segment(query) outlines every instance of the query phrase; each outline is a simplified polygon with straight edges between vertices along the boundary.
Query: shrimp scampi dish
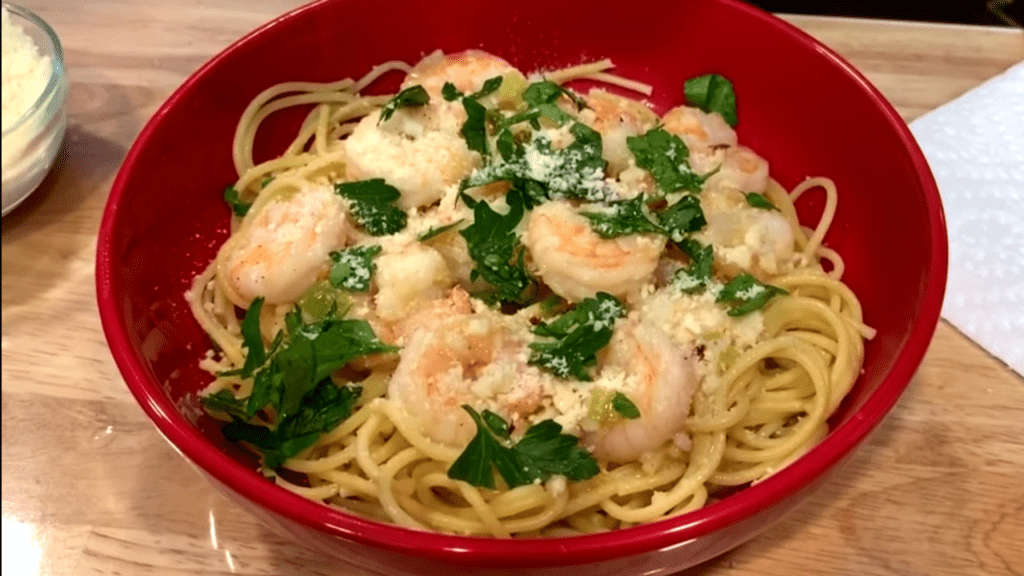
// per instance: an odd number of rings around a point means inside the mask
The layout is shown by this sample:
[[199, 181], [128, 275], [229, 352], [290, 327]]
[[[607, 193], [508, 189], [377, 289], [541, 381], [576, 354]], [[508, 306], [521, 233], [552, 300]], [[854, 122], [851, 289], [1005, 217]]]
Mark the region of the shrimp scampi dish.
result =
[[[827, 434], [827, 421], [860, 374], [865, 340], [872, 337], [855, 294], [841, 282], [843, 258], [822, 243], [838, 204], [835, 186], [828, 178], [809, 178], [788, 191], [770, 177], [768, 160], [738, 141], [736, 98], [731, 80], [714, 73], [683, 80], [686, 102], [661, 114], [642, 101], [652, 87], [608, 72], [610, 60], [539, 72], [523, 72], [496, 55], [472, 49], [455, 54], [431, 53], [415, 64], [387, 61], [358, 80], [284, 83], [264, 90], [242, 114], [231, 151], [239, 179], [223, 191], [232, 216], [232, 234], [185, 295], [194, 315], [213, 343], [200, 365], [213, 379], [200, 395], [205, 412], [223, 422], [222, 433], [258, 455], [263, 475], [287, 490], [358, 515], [422, 530], [501, 537], [561, 536], [622, 528], [696, 510], [734, 487], [755, 483], [801, 457]], [[255, 163], [252, 151], [261, 121], [278, 110], [297, 106], [310, 110], [294, 139], [279, 157]], [[810, 227], [799, 223], [793, 202], [808, 192], [825, 195], [824, 215]], [[363, 95], [383, 75], [405, 74], [397, 94]]]

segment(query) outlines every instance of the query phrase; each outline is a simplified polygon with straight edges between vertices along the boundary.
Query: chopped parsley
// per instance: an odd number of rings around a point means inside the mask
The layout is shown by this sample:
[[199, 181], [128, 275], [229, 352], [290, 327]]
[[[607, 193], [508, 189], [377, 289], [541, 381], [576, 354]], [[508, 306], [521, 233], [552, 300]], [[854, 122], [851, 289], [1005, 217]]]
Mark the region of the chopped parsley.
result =
[[468, 251], [475, 264], [470, 280], [482, 278], [496, 289], [496, 299], [507, 302], [524, 303], [535, 282], [527, 272], [525, 264], [525, 249], [519, 240], [516, 229], [525, 212], [524, 201], [518, 191], [512, 190], [505, 196], [509, 209], [507, 215], [494, 211], [487, 202], [473, 200], [463, 194], [463, 200], [474, 209], [474, 222], [460, 232], [467, 242]]
[[463, 408], [467, 411], [476, 423], [477, 433], [459, 457], [452, 463], [447, 473], [450, 478], [464, 481], [474, 486], [495, 489], [495, 469], [509, 488], [527, 485], [539, 481], [546, 481], [554, 475], [562, 475], [571, 480], [583, 480], [594, 476], [600, 471], [597, 462], [589, 452], [578, 446], [579, 438], [562, 432], [562, 426], [552, 420], [546, 420], [533, 425], [518, 442], [513, 443], [508, 425], [499, 415], [487, 410], [479, 413], [469, 406], [464, 404]]
[[575, 309], [566, 313], [551, 323], [541, 323], [532, 330], [538, 336], [554, 338], [553, 341], [531, 343], [530, 348], [534, 350], [528, 361], [531, 365], [542, 367], [558, 377], [587, 381], [592, 380], [588, 369], [596, 363], [596, 353], [610, 342], [616, 320], [626, 314], [626, 307], [611, 294], [600, 292], [593, 298], [587, 298], [578, 303]]
[[627, 137], [627, 146], [636, 159], [636, 165], [650, 172], [661, 190], [666, 193], [681, 190], [700, 192], [706, 179], [692, 171], [689, 161], [689, 151], [684, 142], [677, 136], [669, 133], [661, 128], [653, 128], [641, 136]]
[[602, 158], [602, 143], [600, 134], [583, 124], [577, 122], [568, 129], [574, 137], [574, 142], [559, 150], [553, 149], [549, 138], [542, 134], [534, 134], [530, 142], [524, 145], [519, 145], [509, 131], [507, 135], [499, 133], [498, 146], [503, 161], [494, 163], [476, 171], [461, 183], [462, 190], [499, 181], [509, 181], [513, 190], [519, 190], [531, 206], [553, 198], [574, 198], [593, 202], [606, 201], [616, 196], [605, 180], [606, 161]]
[[398, 108], [415, 107], [423, 106], [429, 102], [429, 95], [422, 86], [414, 85], [401, 91], [384, 105], [381, 111], [378, 124], [389, 119]]
[[751, 192], [745, 194], [747, 204], [758, 209], [779, 211], [779, 209], [764, 196], [758, 193]]
[[528, 108], [523, 112], [514, 115], [502, 121], [501, 126], [508, 127], [527, 120], [535, 130], [540, 128], [539, 117], [546, 117], [559, 126], [574, 120], [573, 117], [560, 108], [557, 104], [558, 99], [563, 95], [571, 99], [579, 111], [585, 106], [584, 101], [572, 92], [553, 82], [545, 80], [530, 84], [522, 93], [522, 97]]
[[477, 152], [486, 158], [489, 154], [487, 135], [488, 110], [478, 100], [493, 93], [500, 88], [503, 81], [503, 76], [496, 76], [486, 80], [480, 90], [470, 95], [463, 95], [454, 84], [447, 82], [442, 86], [442, 97], [450, 102], [460, 99], [467, 116], [460, 131], [469, 149]]
[[731, 306], [727, 314], [735, 317], [747, 314], [761, 308], [774, 296], [788, 294], [786, 290], [775, 286], [764, 284], [748, 273], [744, 273], [735, 277], [723, 287], [716, 298], [716, 302], [724, 302]]
[[487, 139], [487, 127], [486, 123], [487, 115], [487, 109], [475, 99], [470, 97], [464, 97], [461, 101], [467, 117], [460, 131], [469, 149], [477, 152], [485, 157], [489, 155]]
[[453, 229], [462, 223], [465, 219], [460, 219], [449, 224], [441, 226], [433, 226], [418, 235], [417, 240], [421, 242], [424, 242], [441, 235]]
[[616, 413], [628, 419], [636, 419], [640, 417], [640, 412], [636, 405], [626, 396], [621, 392], [616, 392], [612, 400], [612, 406]]
[[738, 124], [735, 93], [731, 81], [718, 74], [707, 74], [686, 80], [684, 84], [684, 95], [688, 103], [706, 112], [718, 112], [730, 126], [734, 127]]
[[336, 287], [340, 287], [353, 292], [365, 292], [369, 290], [372, 275], [376, 268], [374, 258], [383, 250], [378, 244], [369, 246], [357, 246], [343, 250], [330, 252], [330, 256], [334, 263], [329, 273], [329, 282]]
[[591, 228], [600, 236], [606, 239], [635, 234], [650, 233], [664, 233], [663, 229], [652, 222], [643, 212], [643, 195], [639, 195], [633, 199], [608, 203], [608, 209], [596, 212], [584, 211], [579, 213], [590, 221]]
[[248, 212], [252, 205], [252, 202], [246, 202], [242, 200], [238, 191], [233, 185], [229, 185], [224, 189], [223, 196], [224, 200], [232, 210], [235, 215], [239, 217], [244, 217]]
[[335, 184], [335, 191], [342, 196], [350, 200], [352, 215], [356, 222], [369, 234], [373, 236], [381, 236], [394, 234], [404, 229], [407, 223], [407, 215], [405, 211], [392, 203], [401, 197], [400, 190], [388, 184], [382, 178], [359, 181]]
[[711, 280], [714, 260], [713, 249], [711, 245], [701, 246], [699, 242], [691, 238], [687, 238], [678, 243], [679, 247], [690, 257], [691, 261], [688, 266], [677, 271], [673, 279], [673, 285], [683, 292], [692, 294], [697, 293], [706, 288]]
[[689, 194], [684, 196], [678, 201], [657, 214], [661, 226], [671, 239], [677, 243], [683, 241], [685, 234], [700, 231], [707, 223], [699, 199], [695, 196]]
[[[277, 335], [269, 351], [263, 350], [262, 339], [257, 346], [251, 331], [245, 337], [247, 348], [247, 367], [252, 354], [263, 354], [264, 361], [254, 369], [252, 392], [247, 398], [235, 399], [229, 391], [222, 391], [201, 400], [208, 410], [226, 413], [233, 420], [222, 429], [227, 439], [249, 443], [263, 456], [263, 468], [272, 470], [314, 443], [322, 433], [332, 429], [351, 414], [354, 403], [361, 393], [359, 387], [337, 386], [330, 379], [331, 374], [352, 360], [367, 355], [396, 350], [378, 339], [366, 321], [340, 318], [334, 315], [319, 321], [304, 324], [301, 311], [296, 309], [285, 317], [286, 329]], [[257, 325], [263, 298], [257, 298], [250, 307], [242, 323], [250, 327]]]

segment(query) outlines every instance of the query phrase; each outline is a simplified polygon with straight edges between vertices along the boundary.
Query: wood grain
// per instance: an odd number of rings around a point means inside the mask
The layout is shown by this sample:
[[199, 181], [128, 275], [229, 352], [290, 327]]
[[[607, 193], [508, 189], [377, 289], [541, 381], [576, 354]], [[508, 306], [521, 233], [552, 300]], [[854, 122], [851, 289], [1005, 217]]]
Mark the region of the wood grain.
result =
[[[121, 0], [104, 2], [26, 2], [53, 25], [63, 40], [72, 81], [68, 105], [71, 123], [59, 164], [35, 194], [3, 221], [2, 336], [3, 574], [87, 575], [181, 575], [204, 574], [289, 575], [364, 574], [335, 564], [279, 538], [215, 492], [159, 436], [128, 393], [104, 343], [96, 309], [93, 276], [96, 230], [110, 184], [129, 144], [165, 97], [206, 59], [249, 30], [296, 5], [294, 1], [191, 0], [177, 3]], [[686, 574], [743, 576], [767, 574], [948, 576], [965, 574], [1024, 575], [1024, 381], [943, 322], [917, 376], [891, 415], [833, 479], [808, 503], [763, 536]], [[939, 106], [1024, 58], [1024, 34], [1002, 29], [811, 17], [784, 17], [837, 50], [868, 76], [908, 120]]]

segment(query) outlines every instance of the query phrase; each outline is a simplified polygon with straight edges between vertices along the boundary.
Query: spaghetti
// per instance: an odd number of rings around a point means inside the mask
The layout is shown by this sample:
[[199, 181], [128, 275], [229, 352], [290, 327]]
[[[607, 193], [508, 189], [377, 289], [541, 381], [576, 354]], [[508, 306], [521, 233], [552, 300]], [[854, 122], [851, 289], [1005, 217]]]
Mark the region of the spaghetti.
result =
[[[864, 339], [872, 337], [856, 297], [842, 282], [843, 258], [821, 243], [835, 213], [838, 194], [828, 178], [810, 178], [788, 192], [767, 177], [767, 162], [741, 146], [720, 115], [682, 106], [661, 119], [641, 104], [595, 89], [578, 108], [568, 92], [554, 95], [546, 108], [528, 100], [542, 78], [527, 78], [496, 56], [471, 51], [447, 57], [435, 52], [414, 67], [398, 62], [381, 64], [359, 81], [281, 83], [264, 91], [244, 111], [234, 138], [233, 159], [239, 177], [232, 189], [245, 217], [234, 217], [232, 235], [186, 295], [196, 318], [215, 346], [201, 366], [216, 376], [205, 394], [225, 394], [243, 404], [255, 391], [243, 313], [259, 300], [258, 329], [270, 355], [287, 345], [289, 315], [316, 290], [398, 348], [353, 359], [331, 376], [335, 385], [361, 387], [350, 415], [267, 474], [289, 491], [372, 518], [425, 530], [497, 536], [557, 536], [622, 528], [698, 509], [720, 489], [759, 481], [793, 461], [825, 437], [828, 420], [861, 371]], [[493, 490], [450, 474], [476, 431], [462, 403], [508, 420], [513, 440], [545, 418], [556, 422], [596, 459], [598, 473], [574, 481], [559, 473], [511, 488], [500, 479]], [[536, 353], [536, 327], [604, 293], [624, 306], [609, 341], [583, 369], [594, 381], [573, 379]], [[548, 189], [508, 231], [518, 251], [501, 265], [521, 264], [528, 286], [523, 299], [503, 311], [469, 295], [492, 289], [467, 231], [479, 213], [511, 218], [517, 209], [512, 192], [525, 181], [542, 183]], [[359, 206], [331, 186], [380, 178], [398, 190], [406, 224], [400, 232], [371, 236], [356, 224]], [[282, 156], [255, 165], [252, 152], [260, 124], [274, 112], [294, 106], [313, 106]], [[656, 141], [685, 143], [690, 164], [678, 163], [673, 178], [695, 177], [696, 190], [665, 190], [659, 166], [643, 166], [637, 150]], [[334, 271], [345, 247], [364, 247], [377, 254], [366, 292], [339, 290]], [[415, 93], [385, 121], [380, 110], [400, 100], [391, 96], [363, 96], [360, 91], [392, 70], [406, 73], [405, 88], [425, 87], [426, 103]], [[608, 74], [608, 60], [544, 74], [555, 86], [585, 77], [650, 95], [650, 86]], [[608, 171], [591, 180], [559, 171], [589, 161], [583, 141], [598, 132]], [[800, 226], [793, 203], [812, 189], [825, 193], [825, 212], [813, 230]], [[621, 226], [624, 202], [648, 196], [641, 213], [649, 228], [597, 235], [602, 226]], [[482, 155], [466, 134], [474, 104], [493, 111]], [[512, 144], [501, 142], [501, 121], [539, 111], [508, 131]], [[669, 225], [698, 211], [683, 235]], [[574, 198], [552, 192], [560, 186], [583, 190]], [[501, 87], [486, 93], [486, 80], [501, 76]], [[235, 418], [272, 418], [274, 409]], [[426, 159], [420, 143], [436, 145]], [[620, 396], [636, 411], [620, 409]]]

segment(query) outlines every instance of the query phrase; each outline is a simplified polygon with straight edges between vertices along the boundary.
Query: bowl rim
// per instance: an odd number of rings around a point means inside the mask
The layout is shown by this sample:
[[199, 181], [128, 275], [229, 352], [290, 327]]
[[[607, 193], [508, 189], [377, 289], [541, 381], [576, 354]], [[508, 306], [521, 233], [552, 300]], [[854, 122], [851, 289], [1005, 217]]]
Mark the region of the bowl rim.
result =
[[148, 122], [129, 151], [111, 189], [99, 230], [96, 268], [97, 300], [103, 328], [112, 354], [132, 394], [160, 432], [173, 447], [205, 473], [240, 496], [284, 518], [335, 537], [413, 556], [451, 563], [510, 567], [584, 564], [676, 546], [745, 519], [816, 480], [845, 457], [881, 422], [910, 382], [929, 345], [937, 325], [945, 289], [948, 257], [946, 224], [938, 189], [924, 156], [905, 122], [877, 88], [841, 56], [792, 24], [740, 0], [715, 0], [762, 20], [764, 24], [819, 53], [848, 75], [880, 110], [911, 159], [912, 168], [928, 203], [930, 271], [918, 321], [907, 337], [896, 360], [875, 391], [849, 420], [837, 427], [805, 455], [773, 475], [724, 499], [684, 515], [611, 532], [576, 536], [514, 540], [452, 535], [415, 530], [366, 519], [299, 496], [271, 483], [219, 450], [181, 415], [156, 381], [150, 379], [141, 357], [133, 350], [126, 321], [120, 314], [119, 274], [112, 249], [128, 178], [161, 119], [201, 77], [270, 28], [334, 0], [319, 0], [282, 14], [240, 38], [205, 63], [174, 91]]
[[30, 22], [43, 32], [50, 42], [53, 49], [51, 56], [51, 74], [43, 91], [26, 111], [0, 135], [0, 138], [4, 138], [22, 128], [45, 104], [59, 89], [66, 75], [66, 71], [63, 48], [59, 37], [55, 31], [45, 20], [29, 9], [13, 3], [5, 2], [1, 5], [3, 9]]

